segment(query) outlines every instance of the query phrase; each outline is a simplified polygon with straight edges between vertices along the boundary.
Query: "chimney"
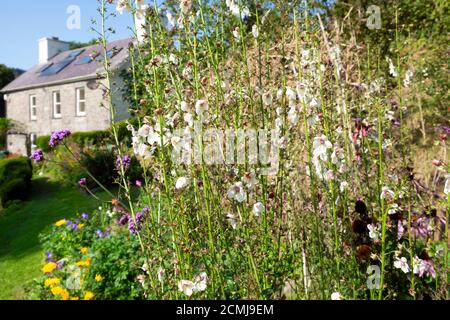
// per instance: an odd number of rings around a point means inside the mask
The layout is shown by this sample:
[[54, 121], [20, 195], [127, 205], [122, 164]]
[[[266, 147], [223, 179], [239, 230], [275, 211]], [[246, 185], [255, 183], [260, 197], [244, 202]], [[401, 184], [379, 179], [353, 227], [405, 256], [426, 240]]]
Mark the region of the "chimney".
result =
[[56, 37], [51, 37], [53, 38], [43, 38], [39, 39], [39, 64], [43, 64], [47, 63], [50, 59], [59, 53], [65, 51], [69, 50], [69, 43], [60, 40]]

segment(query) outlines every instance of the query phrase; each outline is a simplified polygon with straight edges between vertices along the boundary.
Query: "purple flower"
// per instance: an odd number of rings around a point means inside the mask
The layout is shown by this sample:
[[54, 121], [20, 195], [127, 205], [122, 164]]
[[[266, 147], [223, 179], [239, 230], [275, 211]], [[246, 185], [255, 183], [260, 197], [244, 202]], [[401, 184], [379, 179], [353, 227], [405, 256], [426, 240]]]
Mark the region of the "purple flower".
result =
[[95, 232], [96, 236], [99, 238], [103, 238], [104, 234], [103, 236], [103, 232], [99, 229], [98, 228]]
[[63, 141], [65, 138], [71, 135], [71, 132], [67, 129], [63, 129], [58, 131], [53, 132], [50, 139], [49, 146], [53, 147], [57, 146], [59, 142]]
[[61, 260], [57, 262], [57, 268], [60, 269], [63, 267], [65, 262], [63, 261], [65, 260]]
[[429, 224], [429, 220], [425, 217], [421, 217], [414, 221], [413, 221], [411, 225], [411, 229], [415, 237], [420, 238], [425, 238], [427, 237], [429, 233], [429, 228], [428, 230]]
[[138, 180], [136, 180], [135, 185], [140, 188], [141, 186], [142, 188], [142, 181]]
[[47, 259], [51, 259], [53, 257], [53, 253], [51, 252], [47, 252], [46, 255]]
[[118, 156], [116, 164], [117, 168], [117, 170], [120, 170], [120, 167], [123, 165], [124, 170], [126, 170], [130, 167], [131, 163], [131, 157], [127, 155], [126, 155], [122, 157]]
[[125, 214], [118, 220], [118, 224], [120, 225], [124, 225], [128, 223], [131, 219], [131, 216], [129, 214]]
[[30, 157], [31, 160], [35, 160], [33, 161], [36, 163], [43, 161], [44, 159], [43, 151], [39, 149], [39, 150], [34, 151]]
[[82, 219], [84, 220], [88, 220], [89, 219], [89, 215], [87, 213], [83, 213], [81, 216]]
[[149, 209], [148, 208], [144, 208], [142, 211], [137, 213], [135, 217], [135, 222], [130, 216], [129, 219], [128, 224], [128, 228], [131, 233], [135, 235], [137, 234], [139, 230], [141, 230], [144, 220], [145, 216], [149, 211]]
[[87, 182], [87, 179], [85, 178], [81, 178], [79, 181], [78, 185], [82, 187], [86, 186]]
[[420, 261], [419, 272], [419, 277], [423, 277], [425, 275], [431, 276], [433, 278], [437, 277], [436, 276], [436, 272], [434, 268], [433, 264], [431, 260], [422, 260]]

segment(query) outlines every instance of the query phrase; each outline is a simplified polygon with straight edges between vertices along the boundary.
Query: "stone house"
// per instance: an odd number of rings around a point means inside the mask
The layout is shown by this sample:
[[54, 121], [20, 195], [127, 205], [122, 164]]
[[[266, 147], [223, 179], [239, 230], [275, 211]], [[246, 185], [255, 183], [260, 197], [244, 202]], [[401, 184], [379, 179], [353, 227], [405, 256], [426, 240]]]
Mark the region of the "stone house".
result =
[[[6, 103], [6, 116], [14, 121], [14, 128], [9, 131], [7, 137], [7, 150], [13, 154], [29, 155], [35, 147], [36, 139], [43, 135], [49, 135], [54, 131], [67, 128], [73, 132], [100, 130], [108, 128], [111, 123], [110, 111], [104, 98], [104, 88], [105, 83], [103, 65], [103, 50], [100, 44], [69, 51], [69, 44], [56, 38], [44, 38], [39, 40], [39, 63], [6, 86], [0, 92], [4, 94], [4, 99]], [[112, 81], [113, 104], [116, 110], [116, 121], [121, 121], [129, 117], [128, 108], [122, 96], [123, 81], [120, 76], [120, 71], [129, 66], [128, 46], [134, 40], [130, 39], [125, 39], [109, 43], [107, 50], [113, 76]]]

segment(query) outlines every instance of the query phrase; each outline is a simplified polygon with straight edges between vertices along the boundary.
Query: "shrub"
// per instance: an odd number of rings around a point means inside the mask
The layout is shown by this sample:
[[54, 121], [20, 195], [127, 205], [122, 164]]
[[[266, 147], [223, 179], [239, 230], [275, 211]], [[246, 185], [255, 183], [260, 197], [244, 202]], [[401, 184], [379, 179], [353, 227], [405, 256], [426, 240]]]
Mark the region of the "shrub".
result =
[[15, 158], [4, 160], [0, 160], [0, 200], [2, 205], [4, 205], [9, 201], [18, 199], [22, 199], [26, 195], [29, 188], [32, 176], [32, 169], [31, 160], [24, 157]]
[[[137, 237], [133, 236], [124, 228], [118, 228], [110, 212], [105, 208], [100, 211], [96, 211], [89, 215], [83, 214], [79, 215], [77, 219], [71, 221], [64, 219], [55, 223], [48, 232], [41, 235], [41, 239], [46, 255], [46, 260], [43, 268], [44, 278], [39, 280], [31, 293], [32, 296], [48, 299], [85, 299], [91, 292], [94, 299], [132, 299], [143, 298], [143, 288], [135, 279], [142, 273], [140, 269], [143, 264], [142, 257], [139, 253], [139, 244]], [[55, 292], [64, 292], [63, 295], [53, 293]], [[62, 288], [56, 291], [55, 287]]]
[[39, 136], [36, 141], [36, 146], [43, 151], [46, 152], [50, 151], [49, 140], [50, 142], [50, 136], [48, 135], [46, 136]]
[[6, 118], [0, 118], [0, 150], [6, 149], [6, 144], [7, 130], [10, 128], [11, 124], [11, 120]]

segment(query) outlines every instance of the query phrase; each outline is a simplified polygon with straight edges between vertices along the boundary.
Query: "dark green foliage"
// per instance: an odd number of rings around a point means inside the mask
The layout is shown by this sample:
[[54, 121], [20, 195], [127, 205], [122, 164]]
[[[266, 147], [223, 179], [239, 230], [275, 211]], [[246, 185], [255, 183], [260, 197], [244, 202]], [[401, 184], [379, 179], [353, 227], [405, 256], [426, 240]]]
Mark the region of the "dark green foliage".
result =
[[[87, 170], [101, 183], [106, 186], [111, 186], [114, 182], [117, 176], [115, 165], [116, 162], [114, 154], [111, 150], [107, 149], [99, 149], [92, 152], [87, 153], [82, 153], [82, 158], [81, 162], [82, 166], [82, 171]], [[92, 187], [96, 187], [95, 182], [90, 181], [89, 185]]]
[[23, 157], [4, 160], [0, 160], [0, 200], [2, 205], [6, 205], [8, 201], [19, 199], [23, 199], [27, 194], [30, 184], [32, 176], [32, 167], [30, 159]]
[[50, 151], [49, 140], [50, 142], [50, 136], [39, 136], [36, 141], [36, 146], [37, 144], [38, 149], [40, 149], [44, 152], [46, 152]]
[[[0, 150], [2, 150], [6, 149], [6, 140], [7, 132], [11, 125], [11, 120], [6, 118], [0, 118]], [[1, 100], [1, 96], [0, 98]]]

